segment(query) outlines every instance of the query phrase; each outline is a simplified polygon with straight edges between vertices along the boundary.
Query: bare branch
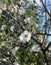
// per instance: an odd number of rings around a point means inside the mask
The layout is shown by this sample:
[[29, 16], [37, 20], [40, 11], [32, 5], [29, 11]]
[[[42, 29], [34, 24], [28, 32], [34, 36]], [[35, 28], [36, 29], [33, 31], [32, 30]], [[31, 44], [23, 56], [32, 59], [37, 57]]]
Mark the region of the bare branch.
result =
[[45, 5], [43, 1], [44, 0], [41, 0], [41, 2], [45, 10], [48, 14], [51, 18], [51, 15]]
[[51, 36], [51, 34], [45, 33], [38, 33], [35, 35], [44, 35]]
[[33, 35], [32, 38], [35, 42], [41, 46], [42, 46], [41, 42], [38, 42], [34, 37]]

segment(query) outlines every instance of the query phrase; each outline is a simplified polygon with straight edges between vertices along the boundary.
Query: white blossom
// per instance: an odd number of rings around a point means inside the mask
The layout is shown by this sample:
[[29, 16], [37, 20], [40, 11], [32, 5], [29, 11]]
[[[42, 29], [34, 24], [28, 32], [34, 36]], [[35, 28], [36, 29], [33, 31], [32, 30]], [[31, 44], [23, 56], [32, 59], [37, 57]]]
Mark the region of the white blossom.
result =
[[1, 27], [1, 31], [2, 30], [6, 29], [7, 25], [2, 25]]
[[25, 5], [25, 1], [22, 0], [18, 3], [21, 5]]
[[22, 9], [21, 11], [19, 8], [19, 15], [23, 15]]
[[4, 4], [3, 9], [4, 10], [6, 10], [6, 4]]
[[9, 9], [11, 13], [12, 11], [13, 13], [14, 9], [13, 5], [10, 5], [8, 9]]
[[6, 43], [2, 42], [2, 46], [5, 46], [5, 44]]
[[47, 14], [44, 12], [43, 15], [44, 16]]
[[31, 17], [33, 16], [29, 17], [25, 19], [24, 20], [25, 23], [30, 23], [30, 21], [31, 21], [33, 17]]
[[13, 24], [10, 28], [11, 31], [13, 32], [15, 28], [15, 26]]
[[49, 51], [48, 55], [51, 56], [51, 53]]
[[2, 10], [0, 8], [0, 14], [2, 14]]
[[10, 11], [13, 12], [15, 10], [12, 8], [10, 8]]
[[19, 48], [20, 47], [14, 47], [14, 51], [17, 51]]
[[15, 55], [16, 51], [20, 48], [18, 47], [14, 47], [12, 50], [12, 54]]
[[8, 7], [10, 12], [15, 12], [13, 11], [17, 12], [19, 8], [18, 5], [15, 5], [13, 4]]
[[35, 24], [36, 28], [38, 28], [40, 26], [37, 24]]
[[18, 62], [16, 65], [20, 65]]
[[47, 65], [47, 63], [44, 64]]
[[49, 47], [49, 50], [51, 50], [51, 47]]
[[19, 37], [20, 41], [24, 42], [22, 43], [29, 42], [31, 38], [31, 33], [27, 31], [24, 31]]
[[8, 60], [9, 60], [9, 57], [5, 58]]
[[2, 11], [0, 8], [0, 16], [1, 18]]
[[15, 62], [14, 65], [21, 65], [17, 62]]
[[2, 10], [6, 10], [6, 4], [5, 4], [0, 0], [0, 7]]
[[15, 12], [16, 12], [20, 9], [19, 8], [16, 4], [14, 7]]
[[43, 37], [44, 36], [40, 35], [39, 40], [42, 44], [43, 41]]
[[4, 58], [3, 61], [4, 61], [8, 60]]
[[10, 54], [8, 51], [7, 54]]
[[37, 54], [36, 52], [35, 56], [39, 55]]
[[50, 15], [51, 14], [51, 10], [49, 10]]

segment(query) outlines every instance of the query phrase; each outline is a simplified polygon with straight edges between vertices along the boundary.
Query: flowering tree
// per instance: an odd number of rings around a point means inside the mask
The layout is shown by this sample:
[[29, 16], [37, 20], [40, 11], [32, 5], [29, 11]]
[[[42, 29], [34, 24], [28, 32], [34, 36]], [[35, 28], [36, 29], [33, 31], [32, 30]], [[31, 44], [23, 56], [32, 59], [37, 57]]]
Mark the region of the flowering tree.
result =
[[51, 13], [50, 9], [47, 8], [51, 6], [47, 5], [46, 4], [46, 0], [45, 1], [43, 0], [39, 0], [40, 3], [38, 4], [39, 3], [35, 0], [31, 1], [27, 0], [0, 0], [0, 65], [50, 65], [51, 63], [51, 59], [50, 61], [51, 55], [51, 43], [50, 39], [51, 33], [50, 35], [51, 31]]

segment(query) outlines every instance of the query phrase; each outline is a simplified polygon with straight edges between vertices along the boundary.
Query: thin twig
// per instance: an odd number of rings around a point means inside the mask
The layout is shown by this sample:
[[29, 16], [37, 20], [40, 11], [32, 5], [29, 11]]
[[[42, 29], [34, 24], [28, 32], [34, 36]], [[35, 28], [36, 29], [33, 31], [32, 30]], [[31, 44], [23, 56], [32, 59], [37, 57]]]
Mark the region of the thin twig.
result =
[[44, 0], [41, 0], [41, 2], [44, 8], [50, 17], [51, 17], [51, 15], [45, 5], [43, 1]]

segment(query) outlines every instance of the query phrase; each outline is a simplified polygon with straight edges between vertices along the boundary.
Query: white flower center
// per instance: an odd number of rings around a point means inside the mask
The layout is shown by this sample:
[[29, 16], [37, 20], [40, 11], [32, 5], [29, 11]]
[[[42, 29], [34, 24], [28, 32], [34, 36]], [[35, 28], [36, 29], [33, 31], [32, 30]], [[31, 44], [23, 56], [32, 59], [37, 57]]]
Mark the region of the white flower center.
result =
[[28, 43], [31, 38], [31, 33], [27, 31], [24, 31], [19, 37], [20, 40], [25, 43], [27, 41]]
[[28, 36], [29, 35], [24, 35], [24, 38], [27, 38]]

